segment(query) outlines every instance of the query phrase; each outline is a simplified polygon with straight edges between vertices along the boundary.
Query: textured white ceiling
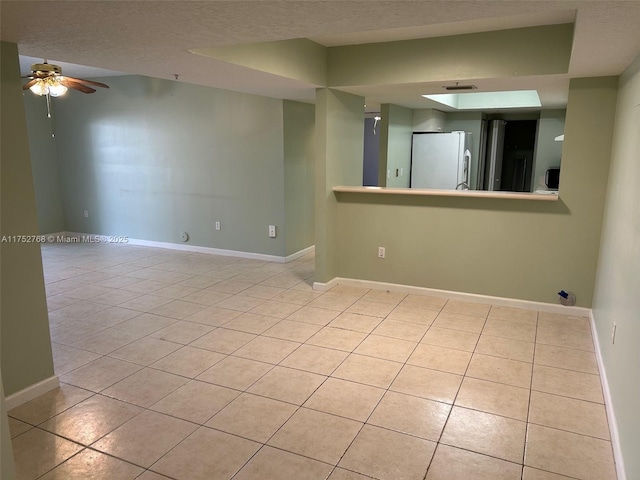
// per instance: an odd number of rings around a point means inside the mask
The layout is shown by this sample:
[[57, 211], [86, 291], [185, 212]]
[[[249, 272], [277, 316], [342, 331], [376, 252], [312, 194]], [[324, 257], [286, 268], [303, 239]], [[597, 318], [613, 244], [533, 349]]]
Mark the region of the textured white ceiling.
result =
[[[1, 5], [1, 40], [17, 43], [22, 55], [100, 68], [112, 71], [171, 79], [178, 73], [181, 81], [276, 97], [306, 100], [313, 100], [313, 88], [303, 83], [188, 53], [187, 49], [297, 38], [311, 38], [326, 45], [362, 43], [477, 32], [542, 24], [561, 23], [576, 17], [576, 32], [569, 74], [557, 80], [557, 87], [547, 85], [549, 97], [563, 96], [553, 88], [565, 90], [569, 77], [618, 75], [640, 52], [640, 0], [527, 0], [313, 1], [189, 1], [58, 1], [2, 0]], [[413, 101], [397, 86], [378, 86], [367, 101], [393, 101], [410, 107]]]

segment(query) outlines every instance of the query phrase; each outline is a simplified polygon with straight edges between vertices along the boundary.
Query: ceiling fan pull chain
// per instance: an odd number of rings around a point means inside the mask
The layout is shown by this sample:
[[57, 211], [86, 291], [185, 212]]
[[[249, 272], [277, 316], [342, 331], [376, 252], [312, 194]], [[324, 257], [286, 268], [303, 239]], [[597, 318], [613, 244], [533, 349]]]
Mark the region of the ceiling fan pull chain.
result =
[[48, 93], [44, 96], [46, 96], [47, 114], [47, 118], [51, 118], [51, 99], [49, 94]]
[[51, 112], [51, 99], [50, 95], [46, 95], [47, 112], [47, 116], [51, 121], [51, 137], [55, 139], [55, 131], [54, 124]]

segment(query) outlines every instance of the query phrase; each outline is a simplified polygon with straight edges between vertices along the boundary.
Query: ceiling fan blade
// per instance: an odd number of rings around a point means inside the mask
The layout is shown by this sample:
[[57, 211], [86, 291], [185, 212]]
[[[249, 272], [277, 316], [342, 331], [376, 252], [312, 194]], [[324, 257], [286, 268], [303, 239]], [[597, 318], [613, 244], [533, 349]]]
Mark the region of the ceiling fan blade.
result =
[[61, 77], [57, 79], [61, 84], [67, 87], [80, 91], [84, 93], [94, 93], [96, 90], [80, 83], [69, 77]]
[[[28, 89], [36, 83], [37, 83], [38, 79], [33, 79], [23, 85], [23, 90], [27, 90]], [[30, 77], [25, 77], [28, 78]]]
[[103, 83], [93, 81], [89, 80], [72, 77], [65, 77], [72, 80], [73, 81], [90, 85], [105, 88], [109, 88], [109, 86]]

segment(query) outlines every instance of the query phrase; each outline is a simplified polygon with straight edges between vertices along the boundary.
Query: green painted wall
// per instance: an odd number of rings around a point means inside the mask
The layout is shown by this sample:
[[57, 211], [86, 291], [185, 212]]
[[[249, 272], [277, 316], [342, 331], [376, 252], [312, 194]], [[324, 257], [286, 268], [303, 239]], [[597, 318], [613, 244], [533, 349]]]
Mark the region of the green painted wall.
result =
[[547, 189], [545, 182], [545, 173], [548, 168], [560, 166], [560, 161], [562, 153], [563, 142], [556, 142], [555, 138], [564, 133], [566, 110], [544, 110], [540, 112], [536, 142], [535, 172], [533, 178], [533, 190], [540, 189]]
[[390, 171], [390, 176], [386, 181], [386, 187], [405, 188], [410, 187], [411, 147], [412, 143], [413, 123], [413, 111], [410, 109], [391, 104], [382, 105], [382, 116], [388, 116], [388, 130], [385, 140], [385, 145], [381, 145], [381, 151], [386, 150], [386, 169]]
[[283, 101], [284, 127], [284, 177], [285, 243], [285, 255], [291, 255], [314, 244], [314, 157], [315, 139], [314, 135], [315, 119], [315, 105], [291, 101]]
[[[40, 247], [39, 243], [21, 243], [5, 242], [0, 244], [0, 261], [2, 266], [0, 278], [0, 333], [2, 378], [5, 394], [9, 395], [54, 375]], [[1, 209], [0, 236], [38, 235], [36, 206], [29, 153], [29, 148], [18, 60], [17, 45], [2, 42], [1, 47], [1, 112], [0, 175], [1, 179], [0, 198]]]
[[331, 47], [328, 52], [328, 83], [330, 87], [357, 85], [408, 83], [441, 81], [446, 82], [471, 79], [558, 74], [567, 72], [571, 53], [573, 34], [573, 24], [563, 24], [460, 35], [393, 42]]
[[[140, 76], [123, 76], [104, 79], [111, 87], [91, 95], [72, 94], [54, 100], [56, 135], [60, 165], [66, 230], [111, 235], [124, 235], [134, 238], [180, 244], [180, 232], [185, 231], [191, 236], [188, 244], [281, 256], [285, 255], [285, 237], [281, 235], [274, 239], [268, 238], [268, 224], [276, 225], [282, 233], [284, 229], [284, 137], [282, 100], [256, 96]], [[221, 221], [221, 231], [214, 230], [214, 221]], [[84, 209], [89, 210], [89, 218], [82, 217]]]
[[[54, 113], [53, 118], [47, 118], [46, 99], [26, 91], [23, 95], [29, 135], [29, 148], [30, 152], [37, 207], [39, 233], [52, 233], [61, 232], [65, 230], [62, 196], [60, 185], [59, 166], [56, 141], [54, 136], [55, 130], [54, 122], [57, 118]], [[52, 102], [58, 103], [58, 99]]]
[[327, 68], [327, 48], [306, 38], [293, 39], [278, 41], [213, 47], [190, 49], [191, 53], [219, 59], [227, 62], [312, 84], [318, 86], [326, 86]]
[[[640, 176], [640, 81], [640, 56], [620, 77], [609, 179], [593, 308], [596, 327], [618, 426], [627, 479], [640, 478], [640, 459], [637, 454], [640, 449], [640, 414], [638, 410], [638, 393], [640, 389], [640, 318], [637, 314], [640, 310], [640, 209], [640, 189], [638, 183]], [[616, 342], [612, 345], [611, 334], [614, 321], [617, 325]], [[563, 170], [567, 155], [563, 152]]]
[[[8, 421], [2, 376], [2, 370], [0, 367], [0, 478], [8, 480], [14, 480], [16, 475], [11, 436]], [[0, 307], [0, 360], [2, 357], [2, 310]], [[1, 44], [3, 59], [5, 54], [12, 55], [8, 47], [5, 51], [5, 45]], [[0, 275], [0, 301], [1, 303], [2, 285], [2, 275]], [[2, 270], [2, 256], [0, 251], [0, 273]], [[2, 197], [0, 194], [0, 211], [2, 204]], [[0, 167], [0, 183], [2, 176], [2, 170]], [[4, 65], [1, 66], [4, 70]], [[1, 79], [4, 83], [4, 78]]]
[[13, 480], [16, 474], [13, 453], [12, 443], [9, 429], [7, 413], [5, 403], [5, 398], [3, 389], [1, 371], [0, 374], [0, 433], [1, 437], [0, 476], [3, 480]]
[[363, 169], [364, 121], [363, 123], [364, 98], [331, 89], [324, 88], [316, 90], [315, 127], [315, 252], [315, 281], [325, 283], [335, 278], [339, 270], [337, 244], [338, 238], [342, 236], [337, 221], [337, 202], [332, 187], [339, 185], [361, 186]]
[[[563, 158], [562, 189], [558, 202], [543, 202], [494, 199], [392, 196], [369, 194], [340, 194], [337, 211], [338, 276], [555, 303], [560, 288], [576, 293], [578, 305], [590, 307], [592, 299], [606, 185], [617, 87], [617, 78], [573, 79], [570, 87]], [[386, 246], [386, 259], [377, 259], [377, 246]]]
[[11, 434], [9, 431], [9, 420], [7, 416], [7, 408], [4, 402], [4, 390], [2, 386], [2, 372], [0, 372], [0, 431], [2, 446], [0, 450], [0, 477], [4, 480], [13, 480], [16, 476], [16, 469], [13, 457], [13, 446], [11, 443]]

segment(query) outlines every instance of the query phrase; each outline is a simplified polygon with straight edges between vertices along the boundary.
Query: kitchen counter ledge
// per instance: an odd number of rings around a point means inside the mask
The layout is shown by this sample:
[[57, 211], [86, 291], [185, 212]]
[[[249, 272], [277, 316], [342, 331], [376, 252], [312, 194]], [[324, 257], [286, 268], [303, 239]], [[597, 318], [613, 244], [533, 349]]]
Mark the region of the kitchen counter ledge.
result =
[[360, 193], [380, 195], [400, 195], [423, 196], [465, 197], [484, 198], [525, 200], [546, 201], [557, 201], [559, 197], [557, 193], [540, 193], [518, 192], [497, 192], [493, 191], [461, 190], [416, 189], [408, 188], [367, 187], [346, 186], [337, 186], [332, 189], [337, 193]]

